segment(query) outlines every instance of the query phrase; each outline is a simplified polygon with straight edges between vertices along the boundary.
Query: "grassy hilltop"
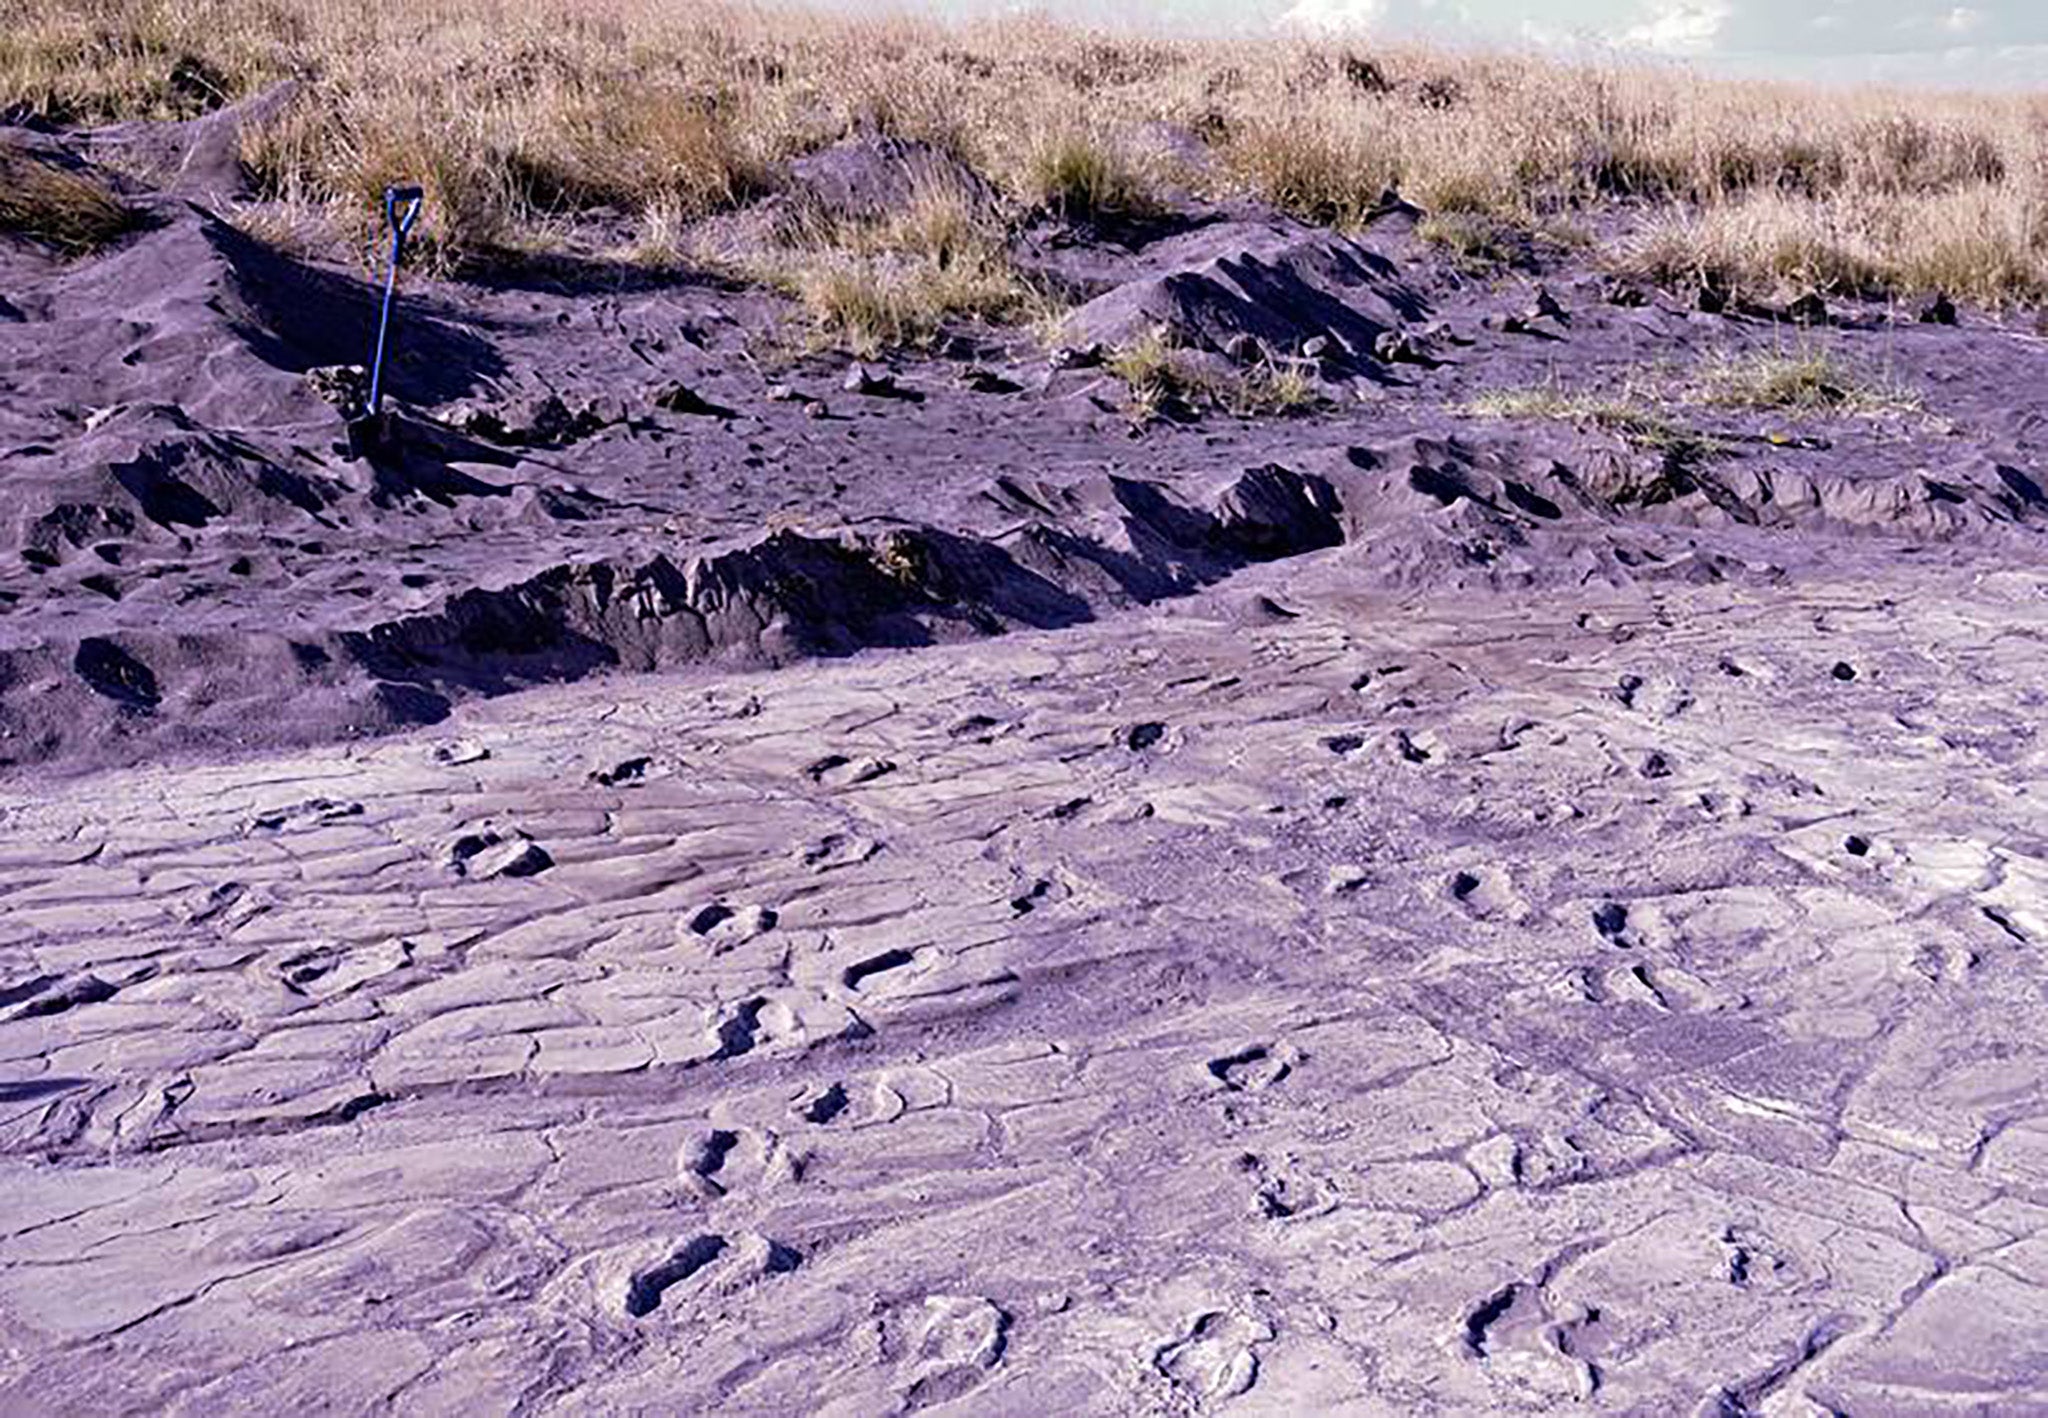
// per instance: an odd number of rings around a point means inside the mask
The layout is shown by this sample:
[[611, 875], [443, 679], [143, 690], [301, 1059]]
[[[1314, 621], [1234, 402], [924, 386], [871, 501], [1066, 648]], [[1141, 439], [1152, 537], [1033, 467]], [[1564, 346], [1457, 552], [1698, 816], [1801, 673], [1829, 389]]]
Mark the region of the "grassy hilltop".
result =
[[1480, 261], [1512, 237], [1599, 245], [1604, 261], [1656, 280], [1878, 296], [1938, 291], [1990, 303], [2036, 302], [2048, 286], [2048, 96], [1973, 96], [1710, 80], [1679, 71], [1355, 42], [1168, 40], [1109, 35], [1032, 19], [959, 26], [645, 0], [101, 0], [0, 3], [0, 110], [66, 125], [195, 115], [289, 77], [304, 81], [302, 97], [243, 139], [262, 200], [237, 215], [261, 234], [310, 242], [359, 227], [382, 185], [402, 175], [423, 178], [431, 196], [430, 252], [445, 270], [546, 250], [594, 212], [630, 219], [640, 260], [688, 258], [693, 223], [774, 190], [782, 163], [863, 128], [941, 144], [995, 187], [1001, 203], [937, 189], [885, 226], [810, 231], [776, 254], [774, 276], [820, 304], [882, 286], [944, 286], [927, 298], [992, 314], [1028, 307], [1002, 256], [1007, 228], [1035, 209], [1085, 217], [1144, 212], [1169, 192], [1258, 196], [1300, 217], [1339, 226], [1360, 220], [1390, 185], [1431, 213], [1429, 235]]

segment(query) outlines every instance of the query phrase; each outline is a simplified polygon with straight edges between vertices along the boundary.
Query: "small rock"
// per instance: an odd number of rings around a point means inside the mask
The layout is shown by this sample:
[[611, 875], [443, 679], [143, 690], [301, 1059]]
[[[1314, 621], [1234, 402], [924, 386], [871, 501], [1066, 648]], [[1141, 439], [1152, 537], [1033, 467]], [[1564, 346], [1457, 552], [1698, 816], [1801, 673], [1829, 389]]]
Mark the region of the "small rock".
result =
[[607, 769], [595, 770], [588, 775], [588, 781], [601, 787], [619, 787], [644, 782], [655, 763], [652, 757], [643, 755], [624, 760]]
[[1571, 323], [1571, 317], [1564, 307], [1560, 304], [1546, 287], [1538, 285], [1535, 302], [1527, 318], [1532, 320], [1547, 318], [1561, 324], [1567, 325]]
[[777, 383], [769, 386], [766, 391], [766, 399], [776, 402], [812, 402], [809, 398], [787, 383]]
[[318, 366], [307, 370], [302, 377], [311, 391], [326, 402], [347, 412], [352, 412], [366, 405], [369, 383], [367, 371], [362, 365]]
[[1051, 351], [1048, 357], [1048, 364], [1055, 370], [1075, 370], [1099, 367], [1106, 357], [1103, 347], [1099, 343], [1085, 346], [1062, 346]]
[[1010, 394], [1019, 392], [1021, 386], [994, 371], [976, 366], [962, 371], [957, 380], [957, 386], [965, 391], [982, 394]]
[[499, 406], [461, 405], [439, 417], [441, 422], [473, 437], [515, 446], [561, 446], [590, 437], [610, 425], [624, 421], [623, 410], [600, 407], [597, 401], [584, 401], [572, 407], [557, 394], [517, 398]]
[[685, 415], [727, 418], [734, 416], [734, 410], [712, 402], [685, 385], [677, 382], [657, 393], [653, 401], [656, 407], [666, 411]]
[[1336, 864], [1328, 869], [1325, 891], [1328, 896], [1335, 897], [1353, 894], [1369, 884], [1369, 875], [1363, 867], [1352, 864]]
[[491, 756], [488, 748], [467, 740], [454, 740], [435, 746], [431, 756], [435, 762], [453, 766], [463, 765], [486, 760]]
[[1265, 356], [1264, 346], [1255, 337], [1247, 333], [1241, 332], [1230, 337], [1224, 345], [1224, 353], [1234, 364], [1247, 365], [1261, 362]]
[[1410, 363], [1432, 367], [1437, 362], [1421, 340], [1404, 332], [1390, 330], [1380, 333], [1374, 344], [1374, 357], [1384, 363]]
[[908, 393], [890, 372], [862, 363], [856, 363], [849, 367], [842, 380], [842, 387], [849, 392], [870, 397], [907, 397]]
[[1302, 342], [1301, 353], [1305, 358], [1316, 360], [1324, 358], [1330, 354], [1334, 347], [1333, 342], [1328, 335], [1316, 335]]
[[1918, 311], [1918, 323], [1948, 326], [1956, 326], [1959, 322], [1958, 309], [1946, 293], [1937, 293], [1932, 300]]
[[1807, 292], [1787, 306], [1784, 313], [1787, 320], [1800, 325], [1826, 325], [1829, 321], [1829, 313], [1824, 299], [1816, 292]]
[[1846, 662], [1838, 662], [1833, 665], [1830, 673], [1835, 680], [1846, 683], [1852, 682], [1858, 678], [1858, 672], [1854, 667]]

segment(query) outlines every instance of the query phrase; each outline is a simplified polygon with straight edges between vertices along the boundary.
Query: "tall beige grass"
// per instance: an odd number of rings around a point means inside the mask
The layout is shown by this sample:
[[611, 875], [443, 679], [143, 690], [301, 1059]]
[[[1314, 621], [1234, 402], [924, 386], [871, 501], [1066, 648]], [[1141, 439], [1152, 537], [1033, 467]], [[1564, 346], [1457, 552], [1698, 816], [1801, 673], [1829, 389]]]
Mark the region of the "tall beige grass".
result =
[[64, 121], [187, 115], [290, 74], [308, 81], [303, 100], [248, 140], [247, 159], [270, 198], [361, 214], [384, 181], [404, 172], [430, 187], [434, 250], [451, 265], [533, 244], [562, 219], [603, 207], [652, 212], [670, 224], [741, 202], [773, 183], [779, 160], [868, 127], [945, 144], [1027, 207], [1075, 213], [1145, 211], [1165, 177], [1127, 142], [1145, 124], [1177, 124], [1205, 145], [1209, 160], [1171, 175], [1213, 193], [1255, 193], [1315, 221], [1356, 223], [1390, 185], [1428, 209], [1536, 230], [1620, 206], [1639, 236], [1608, 251], [1613, 262], [1667, 279], [1901, 294], [1938, 288], [1984, 301], [2038, 301], [2048, 289], [2048, 97], [1955, 95], [1707, 80], [1678, 70], [1309, 40], [1179, 41], [1113, 35], [1027, 18], [963, 25], [651, 0], [0, 0], [0, 106]]

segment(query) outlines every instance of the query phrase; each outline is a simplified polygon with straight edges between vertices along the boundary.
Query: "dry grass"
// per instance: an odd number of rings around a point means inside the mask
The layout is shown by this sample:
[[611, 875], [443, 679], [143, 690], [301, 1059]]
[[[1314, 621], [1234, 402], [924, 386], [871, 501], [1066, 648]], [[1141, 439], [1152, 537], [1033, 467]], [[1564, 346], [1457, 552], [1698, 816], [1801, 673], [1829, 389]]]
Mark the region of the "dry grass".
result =
[[1919, 398], [1882, 373], [1861, 368], [1817, 347], [1795, 351], [1775, 351], [1715, 359], [1706, 366], [1703, 394], [1707, 402], [1740, 408], [1863, 415], [1917, 411], [1921, 406]]
[[1616, 434], [1632, 446], [1662, 451], [1699, 441], [1699, 436], [1660, 412], [1670, 404], [1669, 393], [1632, 378], [1620, 390], [1602, 391], [1568, 388], [1554, 375], [1537, 385], [1484, 391], [1453, 411], [1476, 418], [1562, 422]]
[[365, 226], [376, 190], [401, 173], [429, 186], [428, 251], [448, 267], [533, 243], [596, 208], [622, 209], [670, 230], [771, 186], [781, 160], [866, 126], [939, 142], [964, 156], [1023, 210], [1048, 207], [1076, 218], [1145, 211], [1160, 195], [1161, 174], [1129, 142], [1140, 125], [1169, 122], [1208, 145], [1205, 185], [1216, 195], [1251, 192], [1318, 222], [1357, 223], [1390, 185], [1452, 224], [1442, 228], [1479, 260], [1567, 214], [1625, 201], [1655, 218], [1625, 263], [1666, 280], [1713, 275], [1736, 289], [1907, 293], [1939, 288], [1985, 301], [2037, 301], [2048, 292], [2048, 100], [1708, 81], [1677, 70], [1562, 64], [1531, 57], [1288, 40], [1165, 42], [1014, 18], [967, 25], [626, 0], [0, 0], [0, 106], [69, 121], [192, 114], [289, 74], [308, 80], [301, 100], [247, 143], [265, 200], [330, 210]]
[[1175, 345], [1166, 330], [1156, 328], [1130, 344], [1111, 352], [1105, 364], [1106, 371], [1124, 384], [1128, 392], [1126, 411], [1140, 425], [1166, 414], [1191, 415], [1212, 407], [1243, 417], [1300, 412], [1314, 406], [1321, 397], [1314, 379], [1301, 360], [1268, 360], [1249, 372], [1228, 371]]
[[883, 349], [928, 343], [955, 319], [1005, 320], [1033, 315], [1045, 304], [1045, 297], [1018, 273], [1010, 261], [1003, 226], [978, 195], [934, 173], [915, 183], [906, 202], [875, 218], [829, 218], [802, 212], [764, 240], [738, 250], [687, 250], [682, 219], [664, 214], [660, 219], [668, 250], [640, 252], [642, 260], [668, 261], [688, 257], [785, 291], [800, 302], [811, 322], [814, 344], [868, 356]]
[[1086, 222], [1150, 216], [1159, 210], [1154, 177], [1112, 136], [1074, 125], [1037, 134], [1028, 151], [1023, 176], [1023, 194], [1031, 203], [1069, 221]]
[[0, 232], [46, 245], [66, 255], [84, 255], [103, 248], [134, 228], [137, 216], [117, 195], [85, 172], [74, 171], [14, 145], [0, 141]]

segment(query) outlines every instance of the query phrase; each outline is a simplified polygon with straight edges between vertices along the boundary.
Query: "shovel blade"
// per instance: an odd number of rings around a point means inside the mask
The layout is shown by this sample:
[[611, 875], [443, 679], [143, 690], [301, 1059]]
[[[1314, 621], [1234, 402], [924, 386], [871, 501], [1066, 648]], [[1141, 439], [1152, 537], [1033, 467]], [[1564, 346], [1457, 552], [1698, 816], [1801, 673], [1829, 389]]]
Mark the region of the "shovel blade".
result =
[[392, 441], [392, 426], [386, 414], [379, 413], [362, 415], [348, 420], [345, 426], [349, 459], [363, 460], [379, 453], [388, 452]]

